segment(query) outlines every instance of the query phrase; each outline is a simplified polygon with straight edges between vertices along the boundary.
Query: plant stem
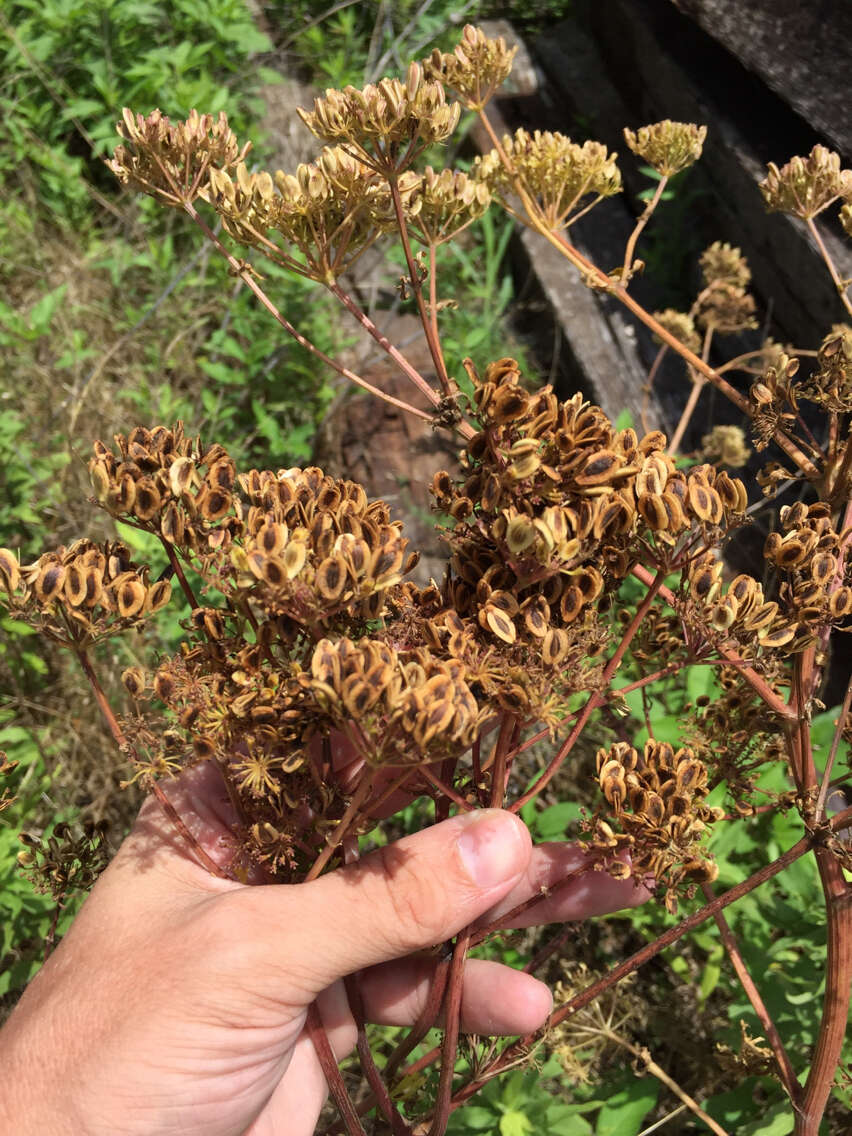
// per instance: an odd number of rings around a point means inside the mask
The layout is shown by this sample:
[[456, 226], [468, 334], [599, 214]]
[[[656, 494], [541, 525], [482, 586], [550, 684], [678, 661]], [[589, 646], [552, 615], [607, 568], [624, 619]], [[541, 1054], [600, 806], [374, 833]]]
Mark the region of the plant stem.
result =
[[848, 284], [841, 279], [831, 256], [828, 251], [818, 227], [813, 217], [806, 218], [806, 224], [818, 247], [821, 256], [825, 263], [839, 296], [847, 311], [852, 316], [852, 303], [847, 292]]
[[[735, 937], [722, 911], [718, 911], [713, 915], [724, 946], [742, 986], [760, 1022], [774, 1054], [782, 1082], [791, 1100], [795, 1103], [801, 1094], [801, 1088], [777, 1028], [747, 968]], [[706, 900], [711, 903], [715, 897], [711, 884], [703, 883], [702, 890]]]
[[645, 209], [638, 219], [627, 243], [621, 275], [621, 281], [626, 284], [629, 280], [632, 270], [636, 245], [639, 237], [650, 219], [658, 204], [669, 180], [669, 176], [661, 176], [653, 195], [646, 205]]
[[439, 338], [434, 330], [432, 322], [423, 297], [422, 284], [412, 252], [396, 173], [388, 176], [388, 182], [391, 194], [410, 280], [412, 293], [415, 299], [429, 349], [441, 388], [445, 396], [451, 395], [452, 391]]
[[[509, 806], [510, 811], [518, 812], [527, 801], [535, 797], [553, 777], [575, 744], [593, 711], [606, 703], [606, 696], [596, 690], [589, 697], [568, 737], [541, 775], [531, 787]], [[624, 632], [620, 643], [604, 670], [601, 679], [601, 690], [605, 690], [611, 683], [629, 645], [639, 628], [655, 598], [662, 588], [665, 572], [661, 568], [653, 579], [648, 572], [647, 590], [630, 623]]]
[[460, 1015], [465, 961], [470, 939], [470, 927], [466, 929], [457, 936], [450, 968], [445, 1003], [445, 1031], [441, 1054], [441, 1067], [435, 1108], [428, 1136], [444, 1136], [451, 1108], [452, 1088], [460, 1027]]
[[315, 1001], [308, 1009], [306, 1021], [306, 1029], [321, 1065], [329, 1088], [350, 1136], [367, 1136], [347, 1089], [323, 1026]]
[[391, 1100], [386, 1083], [376, 1065], [367, 1038], [365, 1024], [365, 1013], [357, 975], [349, 975], [344, 978], [345, 990], [357, 1029], [357, 1050], [362, 1069], [371, 1088], [381, 1111], [391, 1128], [392, 1136], [410, 1136], [410, 1129]]
[[817, 823], [824, 817], [825, 804], [833, 766], [839, 746], [843, 731], [852, 703], [852, 677], [850, 679], [836, 724], [828, 757], [826, 763], [814, 812], [815, 819]]
[[372, 788], [376, 776], [373, 772], [365, 770], [359, 783], [355, 790], [348, 806], [334, 830], [327, 839], [326, 845], [322, 850], [306, 875], [303, 882], [309, 882], [318, 877], [327, 864], [345, 836], [347, 831], [359, 813]]
[[397, 364], [409, 380], [417, 387], [433, 405], [437, 406], [441, 398], [398, 349], [394, 346], [346, 291], [345, 292], [336, 281], [326, 285], [328, 289], [346, 308], [371, 337]]
[[190, 217], [228, 262], [234, 272], [245, 284], [283, 329], [303, 347], [339, 374], [360, 386], [384, 401], [431, 423], [431, 416], [426, 412], [390, 395], [371, 384], [327, 355], [304, 336], [285, 318], [254, 279], [246, 267], [229, 252], [191, 204], [185, 203], [183, 207]]
[[195, 596], [187, 580], [173, 546], [170, 542], [160, 536], [161, 543], [165, 550], [172, 568], [179, 582], [182, 592], [193, 610], [197, 609], [199, 605]]

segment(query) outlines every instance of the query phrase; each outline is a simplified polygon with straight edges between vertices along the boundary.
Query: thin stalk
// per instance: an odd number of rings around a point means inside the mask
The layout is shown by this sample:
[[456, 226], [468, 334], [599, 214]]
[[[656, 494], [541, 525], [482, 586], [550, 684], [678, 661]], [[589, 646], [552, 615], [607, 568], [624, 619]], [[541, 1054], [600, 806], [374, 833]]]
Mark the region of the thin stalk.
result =
[[391, 1128], [392, 1136], [410, 1136], [410, 1129], [392, 1101], [385, 1081], [375, 1063], [366, 1034], [365, 1013], [357, 975], [348, 975], [343, 979], [349, 1006], [356, 1024], [357, 1034], [356, 1047], [363, 1072], [376, 1098], [378, 1106]]
[[443, 1003], [450, 972], [451, 955], [438, 959], [426, 1002], [417, 1020], [406, 1036], [397, 1046], [388, 1058], [385, 1067], [385, 1077], [388, 1084], [392, 1083], [401, 1064], [432, 1028], [438, 1019]]
[[510, 738], [516, 723], [516, 719], [508, 713], [504, 713], [495, 747], [491, 781], [490, 808], [503, 808], [506, 785], [507, 767], [507, 753]]
[[197, 609], [199, 605], [191, 587], [187, 580], [174, 548], [172, 544], [161, 537], [161, 543], [165, 550], [172, 568], [179, 582], [182, 592], [193, 610]]
[[[209, 855], [192, 834], [157, 782], [152, 779], [150, 785], [152, 791], [164, 813], [204, 868], [210, 873], [222, 879], [230, 879], [228, 875]], [[119, 750], [124, 754], [128, 748], [127, 740], [106, 697], [84, 647], [77, 647], [74, 652], [89, 683], [100, 711]]]
[[[735, 666], [768, 707], [787, 722], [797, 721], [797, 714], [771, 688], [763, 677], [746, 664], [735, 652], [707, 636], [709, 641], [728, 665]], [[654, 578], [649, 570], [637, 564], [632, 570], [632, 575], [643, 583], [649, 584]], [[665, 586], [660, 586], [659, 591], [660, 596], [673, 610], [678, 611], [677, 597]], [[707, 635], [706, 628], [702, 628], [702, 632]]]
[[[554, 776], [575, 744], [593, 711], [606, 702], [606, 696], [596, 691], [591, 694], [578, 716], [577, 720], [568, 737], [544, 771], [532, 786], [509, 806], [509, 810], [517, 813], [527, 802], [535, 797]], [[661, 569], [648, 585], [648, 589], [623, 635], [621, 641], [602, 674], [601, 685], [604, 690], [610, 685], [629, 645], [635, 635], [663, 584], [665, 572]]]
[[306, 1029], [321, 1065], [329, 1088], [350, 1136], [367, 1136], [347, 1089], [322, 1023], [316, 1003], [312, 1003], [307, 1012]]
[[189, 216], [227, 261], [235, 275], [241, 279], [281, 327], [303, 347], [339, 374], [386, 402], [431, 423], [431, 416], [426, 412], [390, 395], [371, 384], [327, 355], [304, 336], [286, 319], [253, 278], [251, 274], [226, 248], [191, 204], [185, 203], [183, 207]]
[[402, 354], [377, 327], [371, 319], [338, 283], [335, 281], [326, 285], [328, 289], [344, 306], [371, 337], [397, 364], [406, 376], [435, 407], [440, 403], [440, 396]]
[[852, 704], [852, 677], [850, 679], [836, 724], [828, 757], [826, 763], [814, 812], [815, 819], [817, 823], [822, 820], [825, 810], [825, 806], [832, 770], [845, 724]]
[[356, 788], [348, 806], [335, 828], [328, 838], [325, 846], [304, 878], [304, 882], [309, 882], [318, 877], [327, 864], [345, 836], [352, 823], [358, 815], [372, 788], [376, 773], [366, 772]]
[[[668, 447], [668, 452], [671, 456], [677, 454], [687, 428], [692, 418], [700, 397], [701, 392], [707, 383], [707, 379], [700, 375], [694, 375], [692, 382], [692, 388], [685, 407]], [[709, 355], [709, 350], [713, 332], [712, 326], [706, 329], [701, 358], [706, 361]]]
[[397, 177], [395, 173], [387, 178], [389, 185], [411, 284], [411, 289], [417, 305], [418, 311], [441, 388], [445, 396], [452, 395], [452, 390], [443, 356], [439, 337], [435, 334], [430, 316], [424, 300], [417, 266], [412, 253]]
[[[714, 917], [721, 939], [739, 980], [760, 1022], [774, 1054], [782, 1082], [791, 1100], [795, 1103], [801, 1095], [801, 1088], [777, 1028], [746, 966], [736, 939], [723, 913], [719, 910]], [[703, 883], [702, 890], [706, 900], [711, 903], [715, 897], [711, 884]]]
[[645, 209], [638, 219], [627, 243], [621, 275], [621, 281], [626, 284], [631, 275], [635, 249], [639, 237], [650, 219], [658, 204], [669, 180], [669, 176], [661, 176], [653, 195], [646, 205]]
[[651, 429], [647, 417], [650, 404], [650, 397], [656, 375], [669, 348], [668, 344], [662, 344], [659, 349], [652, 365], [648, 373], [647, 379], [642, 388], [642, 396], [641, 417], [643, 430], [647, 433]]
[[728, 1132], [703, 1110], [700, 1106], [652, 1057], [648, 1048], [636, 1046], [612, 1030], [602, 1028], [583, 1032], [600, 1034], [612, 1043], [624, 1049], [638, 1061], [689, 1109], [700, 1120], [717, 1136], [729, 1136]]
[[852, 303], [848, 295], [848, 283], [842, 280], [824, 242], [818, 227], [813, 217], [805, 219], [806, 224], [812, 236], [816, 243], [840, 298], [847, 311], [852, 316]]
[[466, 812], [473, 811], [474, 807], [458, 793], [455, 789], [451, 787], [437, 775], [432, 772], [428, 766], [424, 765], [419, 768], [418, 772], [449, 802], [456, 804], [461, 811]]
[[435, 1108], [428, 1136], [444, 1136], [451, 1108], [452, 1088], [460, 1027], [460, 1015], [465, 961], [470, 939], [470, 927], [466, 929], [457, 936], [450, 968], [445, 1004], [445, 1031], [441, 1054], [441, 1066]]

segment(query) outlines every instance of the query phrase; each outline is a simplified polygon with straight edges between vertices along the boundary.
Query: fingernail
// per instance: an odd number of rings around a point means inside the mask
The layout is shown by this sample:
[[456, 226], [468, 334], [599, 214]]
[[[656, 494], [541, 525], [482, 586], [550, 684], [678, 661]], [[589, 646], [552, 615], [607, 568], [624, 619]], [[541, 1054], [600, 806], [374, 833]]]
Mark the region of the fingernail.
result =
[[482, 888], [493, 887], [518, 874], [522, 869], [529, 854], [529, 840], [521, 823], [513, 815], [498, 809], [487, 809], [469, 813], [463, 818], [464, 828], [457, 842], [458, 851], [465, 869], [475, 884]]

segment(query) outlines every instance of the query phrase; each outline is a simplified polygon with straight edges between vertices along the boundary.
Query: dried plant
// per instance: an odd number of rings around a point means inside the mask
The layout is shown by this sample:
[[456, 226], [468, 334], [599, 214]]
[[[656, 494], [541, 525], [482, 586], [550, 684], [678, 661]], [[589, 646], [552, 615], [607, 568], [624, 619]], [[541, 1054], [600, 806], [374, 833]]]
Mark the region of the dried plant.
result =
[[[187, 214], [284, 329], [320, 354], [279, 312], [244, 253], [288, 268], [330, 290], [429, 402], [429, 412], [385, 393], [331, 358], [326, 363], [377, 396], [456, 434], [461, 450], [459, 472], [436, 471], [431, 487], [450, 557], [443, 580], [419, 588], [405, 578], [416, 558], [387, 504], [318, 469], [240, 469], [222, 446], [186, 434], [182, 424], [136, 427], [109, 445], [96, 441], [90, 467], [96, 502], [112, 517], [158, 538], [163, 563], [137, 566], [123, 543], [79, 541], [22, 566], [12, 552], [0, 549], [0, 585], [7, 608], [77, 655], [134, 779], [153, 789], [180, 833], [211, 868], [157, 783], [201, 762], [215, 762], [239, 819], [232, 873], [293, 882], [310, 879], [357, 854], [357, 838], [378, 826], [394, 794], [432, 797], [436, 817], [488, 805], [517, 811], [552, 782], [598, 709], [620, 710], [627, 690], [646, 690], [693, 665], [718, 667], [723, 694], [693, 706], [679, 750], [652, 736], [642, 749], [619, 737], [597, 752], [599, 807], [586, 821], [585, 842], [600, 871], [652, 883], [670, 913], [701, 884], [708, 902], [629, 959], [564, 994], [551, 1019], [551, 1045], [563, 1046], [566, 1023], [669, 944], [712, 917], [738, 969], [741, 963], [721, 911], [808, 851], [816, 857], [826, 902], [829, 944], [822, 1026], [806, 1083], [800, 1085], [748, 972], [742, 981], [766, 1032], [775, 1069], [791, 1098], [797, 1134], [816, 1134], [839, 1058], [852, 981], [852, 907], [842, 869], [851, 855], [841, 833], [850, 811], [828, 820], [825, 805], [838, 741], [852, 730], [846, 698], [827, 767], [818, 775], [808, 726], [832, 632], [850, 627], [852, 579], [848, 548], [852, 526], [852, 331], [834, 327], [811, 366], [775, 344], [716, 369], [708, 361], [713, 339], [755, 325], [749, 268], [739, 250], [717, 241], [701, 257], [703, 284], [690, 312], [647, 313], [629, 293], [637, 243], [670, 177], [700, 157], [706, 128], [666, 120], [626, 134], [628, 146], [661, 175], [615, 272], [605, 272], [574, 248], [566, 234], [575, 218], [622, 188], [616, 157], [599, 144], [536, 131], [497, 139], [483, 108], [511, 68], [513, 50], [468, 26], [456, 51], [411, 64], [406, 77], [324, 94], [301, 119], [329, 148], [293, 173], [250, 171], [225, 118], [193, 113], [184, 124], [125, 111], [112, 169], [122, 181]], [[579, 395], [562, 401], [549, 386], [532, 390], [513, 359], [464, 363], [467, 386], [450, 375], [441, 345], [438, 249], [487, 209], [493, 200], [556, 247], [590, 287], [611, 294], [684, 360], [693, 389], [670, 444], [660, 431], [619, 428]], [[704, 441], [704, 465], [675, 460], [700, 389], [708, 382], [728, 397], [749, 421], [758, 451], [774, 444], [782, 454], [759, 479], [770, 496], [780, 480], [800, 481], [808, 500], [784, 509], [763, 550], [772, 582], [725, 569], [724, 543], [748, 519], [749, 489], [724, 469], [746, 462], [745, 433], [737, 426], [714, 430]], [[735, 816], [747, 823], [759, 773], [774, 762], [788, 765], [791, 789], [769, 805], [801, 814], [803, 839], [752, 878], [714, 899], [708, 888], [717, 873], [705, 839], [723, 813], [704, 798], [725, 780]], [[385, 338], [339, 280], [364, 250], [390, 232], [401, 238], [407, 266], [404, 288], [420, 315], [437, 377], [436, 388]], [[449, 1027], [439, 1055], [445, 1070], [435, 1099], [403, 1100], [394, 1089], [413, 1045], [401, 1040], [388, 1065], [393, 1079], [377, 1105], [394, 1132], [442, 1134], [450, 1110], [532, 1050], [536, 1037], [489, 1050], [461, 1085], [452, 1083], [458, 1030]], [[95, 670], [91, 646], [140, 624], [169, 602], [173, 578], [191, 608], [182, 649], [149, 668], [133, 664], [121, 675], [129, 706], [119, 714], [108, 703]], [[771, 170], [762, 187], [769, 208], [792, 212], [806, 223], [852, 188], [836, 156], [817, 146], [811, 156]], [[425, 150], [453, 134], [462, 105], [478, 114], [495, 147], [467, 174], [415, 165]], [[40, 868], [64, 887], [94, 869], [98, 835], [62, 833], [41, 853]], [[549, 737], [552, 753], [531, 788], [516, 777], [528, 746]], [[812, 401], [827, 423], [821, 441], [800, 423], [799, 401]], [[375, 1107], [366, 1090], [344, 1112], [348, 1133], [366, 1131], [352, 1116]], [[635, 608], [613, 613], [627, 580], [643, 589]], [[216, 214], [241, 253], [231, 253], [197, 207]], [[359, 759], [345, 778], [331, 759], [341, 745]], [[454, 952], [447, 990], [458, 992], [466, 951]], [[629, 657], [642, 677], [619, 689], [613, 679]], [[746, 397], [726, 377], [738, 368], [750, 378]], [[338, 1098], [349, 1091], [330, 1066], [326, 1072]], [[590, 1028], [617, 1035], [599, 1011]], [[826, 260], [851, 316], [846, 284]]]

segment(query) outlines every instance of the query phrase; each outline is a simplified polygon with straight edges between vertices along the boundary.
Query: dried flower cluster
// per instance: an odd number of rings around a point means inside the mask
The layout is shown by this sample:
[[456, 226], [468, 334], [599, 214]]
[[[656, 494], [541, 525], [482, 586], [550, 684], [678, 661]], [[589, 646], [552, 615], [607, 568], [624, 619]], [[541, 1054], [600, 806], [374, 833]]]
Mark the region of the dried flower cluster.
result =
[[700, 327], [724, 334], [736, 333], [756, 326], [754, 315], [756, 308], [754, 299], [746, 290], [751, 278], [751, 272], [740, 250], [722, 242], [715, 242], [701, 255], [700, 264], [705, 284], [695, 303], [695, 319]]
[[6, 589], [9, 611], [33, 624], [45, 636], [67, 646], [83, 647], [127, 629], [153, 614], [168, 603], [172, 588], [168, 580], [149, 581], [149, 568], [134, 565], [127, 546], [119, 542], [96, 543], [83, 539], [68, 547], [45, 553], [32, 564], [21, 567], [11, 550], [0, 549], [0, 585]]
[[313, 112], [297, 109], [301, 119], [314, 135], [324, 141], [348, 146], [368, 165], [386, 173], [397, 174], [407, 167], [421, 150], [432, 143], [445, 141], [457, 127], [461, 108], [459, 103], [447, 103], [443, 84], [425, 77], [421, 64], [410, 63], [406, 80], [384, 79], [360, 90], [350, 86], [341, 91], [327, 90], [324, 97], [315, 99]]
[[687, 168], [700, 158], [707, 132], [707, 127], [667, 120], [641, 127], [637, 132], [625, 128], [624, 133], [625, 140], [630, 150], [646, 161], [660, 176], [669, 177]]
[[673, 913], [677, 907], [677, 888], [684, 881], [708, 881], [715, 878], [718, 870], [700, 846], [707, 827], [723, 816], [723, 810], [704, 806], [703, 800], [709, 790], [706, 766], [686, 747], [675, 751], [672, 746], [652, 739], [646, 742], [642, 755], [633, 747], [621, 742], [597, 752], [598, 781], [616, 824], [597, 817], [586, 842], [589, 849], [630, 852], [630, 863], [620, 862], [610, 865], [609, 873], [621, 876], [653, 877], [659, 886], [665, 887], [666, 908]]
[[768, 210], [785, 212], [806, 220], [812, 219], [839, 198], [848, 199], [852, 193], [852, 171], [841, 168], [839, 155], [818, 144], [814, 146], [808, 158], [795, 157], [779, 169], [775, 163], [769, 163], [767, 177], [759, 184]]
[[122, 122], [116, 127], [128, 145], [118, 147], [107, 165], [120, 181], [154, 197], [164, 205], [181, 208], [203, 194], [211, 169], [229, 170], [245, 159], [250, 147], [250, 142], [240, 147], [222, 111], [215, 120], [212, 115], [200, 115], [194, 109], [185, 122], [173, 123], [157, 109], [146, 117], [124, 108]]
[[503, 203], [517, 187], [517, 178], [535, 202], [549, 226], [555, 230], [570, 224], [571, 215], [578, 210], [583, 199], [591, 195], [598, 200], [613, 195], [622, 190], [621, 175], [616, 163], [616, 156], [599, 143], [590, 140], [580, 145], [560, 133], [519, 130], [512, 136], [505, 136], [502, 141], [502, 153], [495, 150], [476, 160], [474, 170], [477, 177], [484, 181]]
[[436, 49], [424, 64], [424, 69], [428, 77], [439, 81], [454, 92], [468, 110], [481, 110], [510, 74], [517, 47], [508, 48], [503, 37], [493, 39], [486, 36], [482, 29], [467, 25], [464, 29], [461, 41], [452, 53], [442, 53]]

